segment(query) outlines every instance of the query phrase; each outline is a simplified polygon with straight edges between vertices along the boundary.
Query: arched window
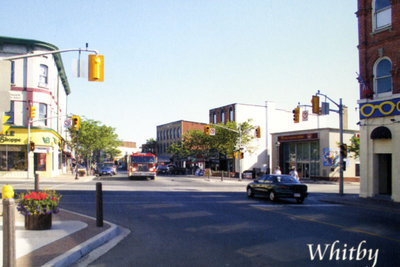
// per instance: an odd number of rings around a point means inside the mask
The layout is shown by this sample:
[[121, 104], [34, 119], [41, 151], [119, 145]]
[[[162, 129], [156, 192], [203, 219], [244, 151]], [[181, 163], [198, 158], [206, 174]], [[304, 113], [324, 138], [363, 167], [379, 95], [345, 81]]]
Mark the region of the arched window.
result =
[[217, 122], [216, 123], [217, 119], [217, 116], [215, 111], [213, 114], [213, 123], [216, 124]]
[[180, 127], [178, 127], [177, 132], [177, 138], [180, 138]]
[[390, 0], [375, 0], [375, 4], [374, 2], [373, 7], [374, 13], [373, 11], [374, 19], [374, 30], [378, 30], [386, 27], [391, 25], [392, 18], [391, 13], [392, 13]]
[[220, 115], [220, 122], [224, 123], [225, 121], [225, 113], [223, 109], [222, 108]]
[[375, 92], [378, 94], [392, 92], [392, 65], [389, 59], [384, 58], [376, 63], [374, 73], [374, 78]]

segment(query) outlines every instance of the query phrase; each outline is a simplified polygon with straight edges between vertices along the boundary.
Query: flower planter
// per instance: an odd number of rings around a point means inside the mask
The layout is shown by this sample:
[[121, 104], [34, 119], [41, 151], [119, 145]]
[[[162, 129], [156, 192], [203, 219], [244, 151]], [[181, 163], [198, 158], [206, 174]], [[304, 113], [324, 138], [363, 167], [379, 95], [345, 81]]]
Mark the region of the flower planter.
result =
[[48, 214], [42, 215], [26, 215], [25, 218], [25, 229], [28, 230], [46, 230], [51, 229], [52, 223], [52, 213]]

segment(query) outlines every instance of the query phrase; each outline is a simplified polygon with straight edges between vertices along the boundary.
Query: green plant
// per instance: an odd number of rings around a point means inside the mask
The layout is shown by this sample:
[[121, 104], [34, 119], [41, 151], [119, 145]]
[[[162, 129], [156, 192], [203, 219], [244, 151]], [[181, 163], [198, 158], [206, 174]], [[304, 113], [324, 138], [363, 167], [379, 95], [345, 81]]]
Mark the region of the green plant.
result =
[[56, 213], [59, 211], [58, 207], [61, 196], [54, 191], [46, 190], [43, 192], [34, 192], [20, 193], [17, 202], [18, 203], [17, 208], [18, 211], [25, 216], [30, 215], [43, 215], [52, 213]]

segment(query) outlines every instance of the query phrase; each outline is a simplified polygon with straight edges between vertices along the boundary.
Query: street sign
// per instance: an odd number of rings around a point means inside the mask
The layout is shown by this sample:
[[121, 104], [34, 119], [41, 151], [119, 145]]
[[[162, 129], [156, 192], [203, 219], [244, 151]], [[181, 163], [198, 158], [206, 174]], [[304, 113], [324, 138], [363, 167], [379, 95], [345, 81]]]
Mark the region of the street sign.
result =
[[309, 115], [307, 110], [304, 110], [302, 113], [302, 120], [304, 121], [308, 121], [308, 117]]
[[70, 128], [72, 125], [72, 120], [71, 119], [67, 119], [64, 121], [64, 125], [66, 128]]
[[210, 136], [214, 136], [216, 133], [216, 132], [215, 128], [210, 128]]

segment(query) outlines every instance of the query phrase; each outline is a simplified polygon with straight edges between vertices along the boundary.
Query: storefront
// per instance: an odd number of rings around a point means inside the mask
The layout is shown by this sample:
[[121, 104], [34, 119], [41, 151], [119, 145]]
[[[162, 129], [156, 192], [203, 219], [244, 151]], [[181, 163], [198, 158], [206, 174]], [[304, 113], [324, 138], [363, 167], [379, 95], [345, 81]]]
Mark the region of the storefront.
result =
[[[340, 134], [338, 129], [324, 128], [324, 129], [290, 132], [285, 132], [272, 134], [272, 141], [274, 145], [272, 151], [272, 160], [273, 168], [279, 165], [283, 173], [288, 174], [292, 168], [296, 168], [301, 178], [331, 180], [337, 180], [339, 177], [339, 136]], [[346, 169], [344, 173], [345, 180], [350, 181], [359, 181], [359, 174], [357, 171], [358, 160], [349, 155], [345, 160]], [[350, 139], [359, 132], [352, 130], [345, 130], [343, 134], [344, 138], [344, 143], [350, 143]]]
[[28, 177], [28, 166], [31, 174], [29, 177], [33, 178], [33, 173], [37, 173], [41, 177], [53, 177], [59, 175], [62, 169], [62, 145], [63, 139], [57, 133], [50, 129], [35, 128], [31, 129], [30, 136], [30, 141], [35, 144], [28, 147], [28, 132], [26, 128], [12, 127], [6, 133], [0, 136], [0, 177]]

